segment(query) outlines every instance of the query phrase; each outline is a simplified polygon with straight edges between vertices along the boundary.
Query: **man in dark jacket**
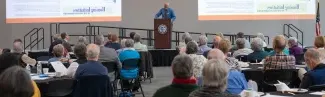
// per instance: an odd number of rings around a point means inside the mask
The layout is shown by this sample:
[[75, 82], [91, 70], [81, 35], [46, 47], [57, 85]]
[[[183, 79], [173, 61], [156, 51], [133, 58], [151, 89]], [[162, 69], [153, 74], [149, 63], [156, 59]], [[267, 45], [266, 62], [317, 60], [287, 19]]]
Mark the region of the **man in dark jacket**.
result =
[[322, 56], [320, 52], [320, 51], [317, 50], [313, 48], [311, 49], [309, 49], [305, 54], [305, 59], [306, 65], [307, 63], [310, 70], [311, 68], [311, 70], [304, 74], [304, 76], [301, 83], [300, 88], [302, 88], [306, 89], [310, 87], [311, 86], [316, 85], [320, 85], [325, 84], [325, 64], [321, 62], [324, 58], [323, 54]]

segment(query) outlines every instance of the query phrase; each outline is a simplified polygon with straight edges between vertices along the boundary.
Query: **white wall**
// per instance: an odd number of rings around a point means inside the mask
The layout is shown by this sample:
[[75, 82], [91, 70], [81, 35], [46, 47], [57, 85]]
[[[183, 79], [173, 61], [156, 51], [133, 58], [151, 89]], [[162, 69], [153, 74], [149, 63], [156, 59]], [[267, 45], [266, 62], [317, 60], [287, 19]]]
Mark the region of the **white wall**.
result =
[[[197, 0], [170, 0], [170, 6], [175, 10], [177, 17], [176, 21], [174, 25], [174, 30], [182, 31], [205, 32], [211, 33], [212, 32], [222, 32], [230, 34], [232, 33], [236, 33], [240, 31], [249, 34], [253, 35], [257, 32], [261, 32], [268, 36], [272, 37], [278, 34], [282, 34], [283, 30], [282, 26], [285, 24], [291, 23], [295, 25], [305, 32], [304, 38], [305, 38], [304, 43], [308, 45], [312, 45], [313, 39], [315, 35], [315, 20], [292, 20], [254, 21], [197, 21]], [[122, 27], [139, 28], [144, 28], [153, 29], [153, 17], [156, 12], [161, 8], [166, 0], [123, 0], [122, 3], [122, 14], [123, 21], [119, 22], [92, 23], [93, 25], [112, 26]], [[0, 47], [10, 47], [12, 41], [16, 38], [21, 38], [34, 27], [44, 27], [47, 39], [46, 38], [47, 47], [49, 44], [49, 23], [39, 24], [5, 24], [5, 0], [0, 0], [0, 39]], [[79, 26], [74, 26], [62, 27], [63, 31], [69, 32], [71, 34], [83, 34], [85, 30], [84, 25], [77, 25]], [[325, 19], [325, 13], [321, 13], [322, 24], [322, 30], [325, 34]], [[325, 10], [325, 2], [321, 2], [321, 9]], [[117, 33], [117, 30], [106, 30], [100, 32], [105, 32], [112, 31]], [[147, 33], [143, 33], [144, 36]]]

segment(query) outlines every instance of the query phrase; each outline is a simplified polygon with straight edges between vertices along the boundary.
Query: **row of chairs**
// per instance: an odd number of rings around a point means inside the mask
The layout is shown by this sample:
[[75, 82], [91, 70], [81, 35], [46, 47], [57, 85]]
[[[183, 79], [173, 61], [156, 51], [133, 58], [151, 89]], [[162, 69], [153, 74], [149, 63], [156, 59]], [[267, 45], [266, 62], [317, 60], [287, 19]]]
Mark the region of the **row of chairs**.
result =
[[[262, 61], [263, 60], [250, 60], [248, 59], [248, 55], [240, 55], [235, 58], [238, 59], [238, 60], [243, 62], [258, 63]], [[296, 64], [297, 64], [301, 65], [305, 63], [303, 63], [304, 61], [304, 54], [298, 54], [300, 55], [296, 55], [294, 56], [296, 60]]]
[[[59, 79], [51, 81], [47, 83], [46, 87], [42, 87], [41, 90], [45, 90], [45, 94], [42, 94], [46, 97], [64, 97], [68, 96], [70, 97], [72, 94], [72, 90], [74, 90], [73, 96], [76, 97], [115, 97], [121, 94], [123, 94], [118, 97], [129, 97], [124, 94], [127, 93], [131, 93], [133, 88], [134, 89], [141, 89], [141, 94], [142, 92], [143, 97], [145, 97], [140, 81], [141, 81], [139, 74], [138, 68], [139, 68], [140, 59], [128, 59], [130, 60], [126, 60], [122, 63], [122, 67], [120, 71], [118, 68], [118, 64], [114, 62], [105, 62], [101, 63], [107, 68], [109, 74], [114, 74], [115, 79], [111, 80], [108, 76], [89, 76], [81, 77], [81, 78], [77, 80], [73, 79]], [[129, 74], [133, 76], [128, 76], [128, 74], [121, 74], [121, 70], [127, 71], [128, 73], [128, 70], [138, 70], [135, 72], [131, 72], [135, 74]], [[44, 67], [48, 66], [48, 68], [51, 68], [51, 65], [47, 64], [43, 64]], [[120, 83], [121, 88], [119, 90], [118, 87], [118, 83]]]

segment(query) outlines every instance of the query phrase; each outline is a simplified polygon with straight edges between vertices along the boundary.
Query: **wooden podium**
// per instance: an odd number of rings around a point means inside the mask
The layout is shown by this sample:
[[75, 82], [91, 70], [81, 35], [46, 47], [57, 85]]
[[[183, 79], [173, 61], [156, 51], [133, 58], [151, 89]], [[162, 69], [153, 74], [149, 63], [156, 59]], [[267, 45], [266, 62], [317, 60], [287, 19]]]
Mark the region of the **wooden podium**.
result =
[[154, 22], [154, 45], [155, 49], [170, 49], [171, 47], [171, 40], [172, 30], [172, 26], [171, 19], [155, 19]]

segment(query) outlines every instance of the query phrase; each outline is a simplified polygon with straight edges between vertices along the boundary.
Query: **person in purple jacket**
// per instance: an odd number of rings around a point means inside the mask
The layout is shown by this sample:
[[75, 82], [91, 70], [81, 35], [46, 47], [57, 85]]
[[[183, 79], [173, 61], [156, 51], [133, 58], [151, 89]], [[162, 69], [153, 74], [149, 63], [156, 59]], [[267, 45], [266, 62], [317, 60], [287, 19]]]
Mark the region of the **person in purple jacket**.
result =
[[290, 55], [292, 55], [297, 56], [295, 55], [303, 54], [303, 49], [302, 48], [298, 46], [297, 38], [293, 37], [290, 37], [288, 40], [289, 49]]

